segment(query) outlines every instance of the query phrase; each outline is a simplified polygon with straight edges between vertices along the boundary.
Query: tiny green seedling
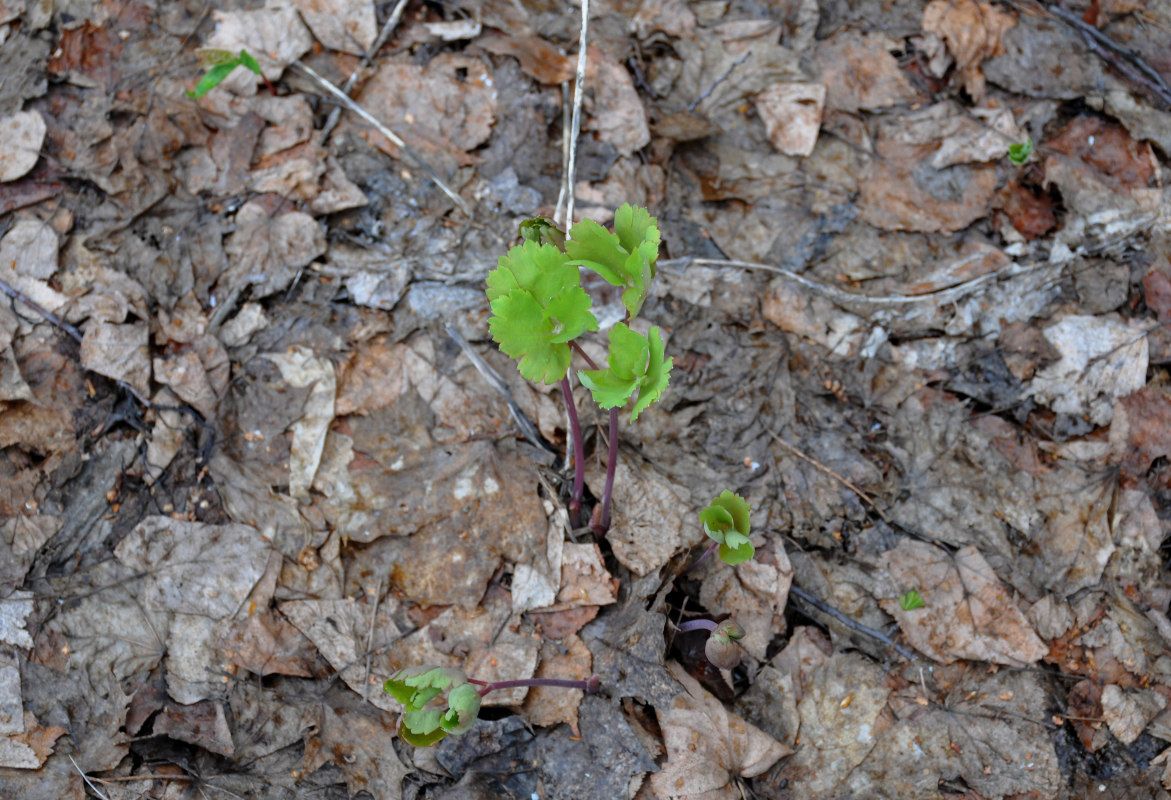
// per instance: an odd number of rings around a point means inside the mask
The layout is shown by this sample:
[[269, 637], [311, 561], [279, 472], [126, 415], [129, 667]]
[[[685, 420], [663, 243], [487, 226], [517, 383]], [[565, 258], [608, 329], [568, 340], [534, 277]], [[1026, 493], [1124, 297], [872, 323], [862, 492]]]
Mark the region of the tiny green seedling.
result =
[[585, 681], [539, 678], [492, 682], [486, 682], [468, 678], [461, 670], [428, 665], [411, 667], [401, 670], [384, 683], [383, 690], [404, 706], [398, 730], [399, 736], [407, 743], [417, 747], [430, 747], [450, 734], [462, 734], [471, 729], [478, 715], [483, 697], [492, 691], [518, 687], [546, 686], [579, 689], [590, 694], [597, 694], [601, 679], [596, 675]]
[[265, 77], [257, 60], [245, 50], [241, 50], [237, 56], [228, 51], [213, 49], [199, 51], [204, 65], [209, 68], [194, 89], [186, 92], [188, 96], [197, 99], [202, 97], [225, 80], [237, 67], [242, 66], [264, 79], [271, 93], [275, 94], [273, 87]]
[[912, 589], [901, 595], [899, 599], [900, 607], [905, 611], [909, 611], [924, 607], [926, 604], [924, 600], [918, 592]]
[[718, 624], [709, 619], [699, 619], [681, 623], [677, 629], [682, 633], [697, 630], [709, 630], [709, 636], [705, 644], [705, 657], [715, 666], [722, 669], [732, 669], [740, 663], [742, 652], [738, 643], [745, 635], [744, 629], [732, 619], [728, 619]]
[[1033, 150], [1033, 141], [1028, 138], [1025, 142], [1011, 144], [1008, 149], [1008, 155], [1011, 163], [1018, 166], [1024, 164], [1029, 158]]
[[754, 556], [755, 550], [748, 537], [750, 530], [750, 507], [744, 498], [730, 491], [725, 490], [707, 507], [700, 512], [699, 517], [706, 533], [718, 546], [720, 559], [730, 565], [737, 565], [749, 560]]
[[[609, 512], [618, 443], [618, 411], [632, 401], [631, 422], [660, 397], [668, 385], [673, 359], [667, 358], [660, 329], [652, 326], [645, 337], [627, 324], [643, 307], [655, 268], [661, 238], [656, 220], [646, 209], [625, 204], [615, 212], [613, 233], [590, 219], [577, 222], [567, 234], [543, 216], [520, 223], [522, 243], [510, 249], [487, 278], [486, 294], [492, 311], [488, 329], [502, 351], [518, 361], [519, 372], [528, 380], [550, 384], [560, 382], [569, 415], [574, 447], [575, 476], [569, 507], [573, 526], [578, 526], [584, 482], [584, 450], [581, 445], [581, 432], [568, 375], [574, 350], [585, 359], [590, 369], [576, 372], [599, 406], [610, 411], [609, 457], [602, 501], [592, 528], [601, 537], [609, 527]], [[580, 284], [581, 267], [592, 270], [609, 283], [622, 288], [626, 319], [610, 329], [607, 365], [599, 368], [578, 346], [575, 340], [586, 332], [599, 329], [589, 295]]]

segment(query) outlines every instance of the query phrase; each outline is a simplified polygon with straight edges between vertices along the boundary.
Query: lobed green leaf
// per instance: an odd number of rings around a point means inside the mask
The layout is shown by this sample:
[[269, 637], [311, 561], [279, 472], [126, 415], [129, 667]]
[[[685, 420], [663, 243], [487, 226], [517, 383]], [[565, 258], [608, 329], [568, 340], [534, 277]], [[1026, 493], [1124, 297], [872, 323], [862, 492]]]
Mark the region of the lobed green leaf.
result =
[[654, 276], [660, 241], [657, 222], [646, 209], [625, 204], [615, 212], [615, 232], [611, 233], [593, 220], [582, 220], [572, 227], [569, 241], [565, 242], [565, 248], [572, 264], [587, 267], [614, 286], [625, 287], [622, 298], [630, 318], [637, 316], [645, 300], [650, 281]]
[[719, 556], [724, 562], [733, 565], [745, 562], [754, 556], [754, 547], [749, 540], [750, 526], [750, 506], [742, 497], [730, 491], [725, 490], [707, 507], [699, 513], [699, 519], [709, 537], [720, 543]]
[[398, 732], [399, 737], [412, 746], [421, 747], [430, 747], [445, 737], [449, 731], [444, 728], [442, 724], [445, 712], [438, 709], [430, 709], [405, 712], [401, 717]]
[[410, 712], [418, 711], [444, 691], [467, 683], [467, 678], [461, 670], [425, 665], [405, 668], [389, 678], [384, 684], [384, 692], [389, 693]]
[[610, 346], [607, 369], [601, 370], [583, 370], [578, 373], [579, 379], [591, 392], [598, 405], [605, 409], [623, 407], [637, 390], [638, 398], [631, 413], [631, 421], [635, 420], [642, 411], [659, 398], [669, 383], [669, 375], [674, 359], [664, 359], [664, 346], [659, 327], [651, 327], [648, 337], [643, 337], [623, 323], [617, 323], [609, 332]]

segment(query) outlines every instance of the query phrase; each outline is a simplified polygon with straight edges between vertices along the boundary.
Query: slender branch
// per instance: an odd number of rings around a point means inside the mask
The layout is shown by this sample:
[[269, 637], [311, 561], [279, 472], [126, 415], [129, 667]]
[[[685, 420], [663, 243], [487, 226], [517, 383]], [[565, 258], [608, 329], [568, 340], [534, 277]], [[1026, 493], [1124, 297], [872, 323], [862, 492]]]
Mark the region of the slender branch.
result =
[[596, 674], [587, 680], [579, 680], [548, 678], [536, 678], [509, 680], [490, 682], [469, 678], [468, 682], [482, 687], [478, 692], [482, 697], [493, 691], [514, 688], [549, 687], [573, 689], [578, 689], [588, 694], [596, 694], [600, 687], [600, 677]]
[[584, 489], [584, 445], [581, 428], [572, 394], [568, 374], [561, 380], [561, 387], [569, 419], [571, 442], [573, 452], [574, 478], [572, 493], [568, 507], [571, 525], [574, 529], [580, 526], [581, 503]]
[[573, 225], [575, 194], [576, 153], [581, 124], [581, 118], [587, 62], [588, 36], [589, 0], [581, 0], [581, 30], [579, 40], [579, 50], [576, 74], [571, 123], [569, 160], [565, 178], [567, 190], [566, 204], [567, 208], [564, 229], [568, 231]]
[[60, 317], [46, 309], [18, 289], [0, 279], [0, 290], [9, 297], [24, 304], [74, 339], [78, 343], [82, 342], [83, 336], [79, 329], [65, 321]]
[[915, 660], [915, 656], [912, 652], [898, 644], [890, 637], [882, 632], [858, 622], [849, 617], [842, 612], [806, 592], [794, 584], [790, 586], [790, 593], [819, 610], [827, 614], [845, 625], [878, 641], [891, 648], [900, 655], [911, 661]]

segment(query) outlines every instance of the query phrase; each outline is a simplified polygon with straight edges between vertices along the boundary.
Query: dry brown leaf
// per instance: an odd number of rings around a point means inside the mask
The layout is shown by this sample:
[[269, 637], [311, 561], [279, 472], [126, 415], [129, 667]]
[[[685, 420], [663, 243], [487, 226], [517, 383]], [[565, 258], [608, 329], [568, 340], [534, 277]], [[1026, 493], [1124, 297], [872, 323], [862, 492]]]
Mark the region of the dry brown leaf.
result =
[[826, 87], [826, 108], [851, 112], [911, 103], [918, 99], [918, 93], [903, 74], [891, 52], [898, 47], [897, 43], [882, 33], [860, 33], [850, 28], [838, 33], [818, 46], [816, 57], [822, 71], [821, 81]]
[[[311, 208], [315, 214], [327, 214], [367, 205], [369, 200], [359, 187], [350, 180], [334, 156], [330, 155], [325, 158], [326, 169], [321, 181], [321, 189], [311, 202]], [[351, 294], [355, 294], [351, 288]]]
[[770, 640], [784, 627], [783, 616], [793, 578], [793, 570], [781, 544], [774, 539], [769, 546], [758, 548], [754, 558], [735, 567], [730, 567], [713, 559], [709, 574], [704, 578], [700, 591], [700, 603], [711, 612], [731, 615], [744, 629], [746, 636], [738, 643], [755, 658], [764, 660]]
[[230, 758], [234, 756], [235, 750], [223, 703], [218, 701], [205, 700], [189, 705], [171, 703], [166, 705], [155, 719], [153, 730], [155, 734], [165, 736], [203, 748], [213, 753]]
[[149, 326], [144, 322], [118, 324], [92, 320], [85, 325], [80, 357], [82, 365], [87, 369], [118, 381], [125, 381], [143, 396], [150, 396], [151, 365], [149, 355]]
[[878, 135], [881, 140], [920, 145], [932, 145], [935, 149], [928, 162], [936, 170], [958, 164], [988, 162], [1003, 158], [1008, 152], [1009, 146], [1021, 138], [1011, 110], [1007, 108], [963, 108], [953, 102], [942, 102], [903, 114], [884, 117], [879, 120]]
[[[225, 12], [217, 10], [212, 13], [217, 23], [214, 34], [206, 41], [206, 48], [226, 50], [235, 53], [243, 49], [252, 54], [260, 65], [265, 77], [276, 81], [287, 66], [299, 58], [313, 46], [313, 38], [301, 20], [296, 5], [288, 0], [268, 0], [264, 9]], [[243, 94], [252, 94], [262, 78], [245, 69], [236, 69], [221, 85]]]
[[296, 4], [305, 22], [316, 37], [326, 47], [340, 52], [363, 55], [375, 41], [378, 32], [374, 3], [370, 0], [297, 0]]
[[617, 599], [618, 581], [612, 577], [605, 567], [597, 544], [592, 542], [582, 543], [566, 542], [563, 546], [561, 565], [561, 580], [556, 609], [585, 605], [599, 606], [614, 603]]
[[555, 45], [536, 35], [511, 35], [495, 31], [488, 31], [475, 40], [474, 46], [482, 48], [493, 54], [510, 56], [517, 59], [522, 70], [532, 78], [543, 84], [556, 85], [572, 79], [574, 74], [574, 65], [572, 60], [561, 52]]
[[826, 97], [826, 86], [820, 83], [776, 83], [755, 97], [755, 108], [764, 123], [771, 143], [780, 152], [787, 155], [808, 156], [812, 153], [817, 141]]
[[972, 0], [933, 0], [924, 8], [922, 26], [925, 32], [932, 33], [943, 39], [954, 58], [968, 95], [977, 103], [982, 100], [985, 92], [985, 79], [980, 67], [983, 61], [1002, 52], [1001, 38], [1015, 23], [1015, 18], [989, 3]]
[[283, 380], [290, 386], [310, 389], [300, 416], [292, 425], [292, 437], [289, 467], [289, 495], [300, 500], [307, 499], [321, 461], [327, 432], [334, 417], [336, 389], [336, 380], [332, 363], [328, 357], [323, 359], [304, 347], [296, 346], [280, 353], [268, 354], [267, 358], [278, 366]]
[[646, 146], [651, 140], [645, 109], [628, 70], [598, 49], [590, 48], [587, 75], [587, 86], [594, 91], [594, 106], [583, 128], [594, 131], [597, 138], [612, 145], [621, 155], [630, 155]]
[[219, 645], [222, 656], [225, 660], [259, 676], [278, 674], [302, 677], [311, 677], [314, 660], [309, 640], [288, 622], [286, 618], [277, 616], [270, 610], [266, 609], [260, 612], [236, 621], [228, 635]]
[[669, 667], [672, 674], [687, 689], [673, 700], [668, 710], [655, 708], [669, 757], [661, 772], [651, 776], [651, 786], [661, 798], [716, 800], [741, 798], [735, 786], [735, 779], [755, 777], [770, 768], [775, 762], [793, 751], [726, 709], [723, 704], [705, 690], [679, 666], [673, 663]]
[[[659, 568], [679, 551], [690, 547], [703, 538], [702, 528], [694, 521], [689, 489], [660, 475], [648, 464], [631, 455], [619, 458], [612, 498], [613, 522], [607, 537], [618, 561], [641, 577]], [[600, 496], [604, 474], [590, 470], [587, 466], [587, 479], [596, 496]]]
[[923, 170], [923, 164], [930, 159], [934, 147], [923, 145], [911, 145], [893, 142], [879, 142], [877, 157], [867, 165], [859, 179], [859, 213], [867, 223], [886, 230], [953, 233], [988, 215], [990, 203], [995, 194], [997, 179], [995, 167], [958, 165], [942, 170]]
[[19, 111], [8, 117], [0, 120], [0, 182], [8, 182], [21, 177], [32, 170], [39, 158], [41, 148], [47, 129], [46, 123], [40, 113], [35, 110]]
[[[539, 726], [550, 726], [562, 723], [568, 724], [578, 736], [578, 709], [584, 696], [582, 690], [547, 687], [533, 687], [526, 696], [523, 707], [530, 723]], [[592, 675], [592, 655], [579, 636], [573, 635], [558, 645], [548, 641], [542, 643], [540, 650], [540, 663], [533, 677], [575, 680], [586, 680]]]
[[332, 764], [340, 771], [352, 796], [366, 792], [377, 799], [398, 800], [402, 797], [403, 780], [410, 771], [399, 759], [394, 746], [397, 726], [395, 718], [384, 711], [376, 711], [339, 691], [323, 698], [314, 714], [306, 721], [314, 732], [306, 738], [302, 766], [306, 774], [311, 774], [324, 764]]
[[298, 272], [326, 250], [325, 234], [320, 225], [308, 214], [296, 211], [272, 217], [262, 202], [254, 200], [245, 204], [236, 215], [236, 229], [227, 239], [224, 248], [231, 266], [220, 278], [218, 286], [224, 287], [224, 297], [232, 289], [244, 283], [252, 284], [252, 298], [259, 299], [284, 290], [293, 280]]
[[1127, 691], [1114, 684], [1110, 684], [1103, 688], [1101, 695], [1102, 716], [1112, 733], [1121, 743], [1128, 745], [1132, 743], [1141, 735], [1147, 724], [1159, 714], [1167, 705], [1167, 699], [1160, 693], [1152, 689], [1133, 690]]
[[904, 610], [896, 597], [881, 599], [882, 608], [895, 617], [911, 644], [933, 659], [945, 664], [961, 659], [990, 661], [994, 663], [1021, 666], [1039, 661], [1048, 651], [987, 562], [974, 546], [961, 547], [952, 557], [940, 548], [907, 539], [881, 557], [881, 563], [901, 591], [913, 589], [919, 592], [926, 605], [913, 610]]

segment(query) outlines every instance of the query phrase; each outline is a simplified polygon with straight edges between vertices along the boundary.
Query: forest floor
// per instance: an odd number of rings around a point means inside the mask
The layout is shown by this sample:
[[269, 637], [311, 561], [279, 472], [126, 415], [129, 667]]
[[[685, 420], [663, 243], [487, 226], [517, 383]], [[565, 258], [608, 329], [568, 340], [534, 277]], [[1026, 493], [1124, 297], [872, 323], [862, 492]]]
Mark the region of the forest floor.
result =
[[[547, 0], [172, 2], [149, 0], [0, 0], [0, 707], [0, 798], [561, 798], [568, 800], [793, 798], [1167, 798], [1171, 779], [1171, 549], [1171, 220], [1162, 175], [1171, 133], [1171, 4], [1114, 0], [1057, 4], [963, 0], [592, 0], [573, 215], [607, 224], [623, 202], [649, 207], [663, 233], [658, 268], [637, 329], [659, 326], [674, 367], [663, 399], [621, 427], [612, 527], [605, 538], [568, 524], [567, 411], [559, 388], [527, 383], [489, 337], [485, 280], [528, 217], [559, 214], [569, 102], [580, 48], [581, 7]], [[599, 675], [600, 692], [547, 688], [492, 691], [471, 731], [416, 749], [397, 736], [401, 707], [381, 686], [398, 669], [430, 663], [486, 680]], [[707, 541], [696, 514], [725, 489], [749, 501], [755, 558], [735, 567], [713, 558], [689, 571]], [[740, 666], [719, 671], [704, 659], [704, 632], [678, 632], [680, 622], [732, 616], [745, 629]], [[606, 418], [580, 385], [588, 511], [602, 494], [608, 439]], [[198, 100], [202, 48], [255, 55], [265, 79], [242, 67]], [[617, 290], [587, 281], [603, 329], [582, 344], [596, 360], [622, 310]], [[341, 109], [327, 85], [344, 86], [357, 105]]]

